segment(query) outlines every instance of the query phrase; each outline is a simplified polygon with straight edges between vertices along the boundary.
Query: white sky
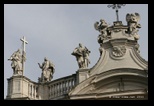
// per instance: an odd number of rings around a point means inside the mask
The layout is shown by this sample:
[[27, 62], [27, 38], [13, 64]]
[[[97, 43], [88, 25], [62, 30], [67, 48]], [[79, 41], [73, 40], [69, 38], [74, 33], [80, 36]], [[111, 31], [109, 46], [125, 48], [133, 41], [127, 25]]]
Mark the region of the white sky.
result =
[[[41, 63], [44, 61], [44, 57], [46, 57], [55, 64], [55, 72], [52, 80], [74, 74], [78, 70], [78, 66], [75, 57], [71, 55], [71, 54], [75, 47], [77, 47], [80, 42], [87, 47], [91, 51], [90, 55], [90, 59], [91, 63], [88, 68], [90, 68], [94, 66], [98, 60], [100, 55], [99, 52], [99, 45], [97, 42], [97, 37], [99, 32], [94, 29], [94, 23], [102, 18], [109, 24], [112, 25], [114, 20], [115, 22], [116, 20], [115, 10], [106, 6], [109, 4], [4, 4], [4, 98], [6, 98], [7, 90], [7, 78], [11, 77], [13, 73], [11, 66], [11, 61], [8, 61], [13, 52], [20, 48], [22, 43], [20, 40], [24, 35], [29, 43], [26, 46], [26, 57], [27, 59], [25, 64], [25, 68], [24, 75], [33, 81], [37, 82], [39, 77], [41, 76], [41, 70], [37, 63]], [[134, 13], [136, 12], [140, 14], [141, 19], [139, 22], [142, 26], [139, 30], [138, 34], [141, 36], [138, 42], [140, 46], [140, 53], [142, 57], [146, 60], [148, 60], [148, 4], [127, 4], [119, 10], [119, 20], [123, 22], [124, 25], [126, 25], [126, 21], [125, 19], [127, 13]]]

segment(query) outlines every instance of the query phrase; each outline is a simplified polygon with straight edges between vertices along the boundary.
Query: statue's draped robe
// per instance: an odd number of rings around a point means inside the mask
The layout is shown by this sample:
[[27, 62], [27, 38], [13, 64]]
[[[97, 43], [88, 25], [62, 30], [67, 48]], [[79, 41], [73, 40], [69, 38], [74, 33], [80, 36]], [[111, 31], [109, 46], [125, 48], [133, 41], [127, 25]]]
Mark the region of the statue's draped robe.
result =
[[11, 66], [14, 71], [14, 74], [19, 74], [19, 71], [23, 70], [22, 69], [21, 55], [18, 53], [16, 52], [12, 54], [10, 58], [11, 62], [12, 60]]
[[48, 80], [51, 80], [52, 78], [52, 76], [54, 72], [54, 65], [49, 61], [45, 61], [42, 65], [42, 73], [44, 78]]
[[72, 55], [76, 56], [77, 61], [79, 66], [79, 68], [87, 68], [89, 63], [90, 63], [88, 56], [89, 56], [89, 50], [85, 47], [79, 47], [75, 48], [75, 49], [72, 54]]

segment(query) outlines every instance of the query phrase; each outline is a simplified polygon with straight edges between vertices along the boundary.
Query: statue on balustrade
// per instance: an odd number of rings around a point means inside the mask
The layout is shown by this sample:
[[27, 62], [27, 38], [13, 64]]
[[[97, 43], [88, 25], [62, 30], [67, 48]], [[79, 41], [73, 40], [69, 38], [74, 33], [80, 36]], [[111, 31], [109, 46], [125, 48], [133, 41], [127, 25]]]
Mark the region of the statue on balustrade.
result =
[[22, 55], [20, 49], [18, 49], [18, 50], [14, 52], [8, 60], [12, 61], [11, 66], [13, 70], [13, 75], [22, 75]]
[[45, 57], [44, 60], [44, 61], [41, 66], [39, 62], [38, 64], [39, 66], [42, 70], [41, 78], [39, 78], [39, 82], [48, 82], [52, 80], [54, 72], [55, 72], [55, 68], [54, 64]]
[[72, 55], [74, 55], [75, 56], [78, 63], [79, 68], [87, 68], [90, 63], [90, 61], [89, 57], [90, 51], [86, 48], [88, 47], [83, 46], [80, 42], [79, 44], [79, 47], [76, 47], [72, 53]]

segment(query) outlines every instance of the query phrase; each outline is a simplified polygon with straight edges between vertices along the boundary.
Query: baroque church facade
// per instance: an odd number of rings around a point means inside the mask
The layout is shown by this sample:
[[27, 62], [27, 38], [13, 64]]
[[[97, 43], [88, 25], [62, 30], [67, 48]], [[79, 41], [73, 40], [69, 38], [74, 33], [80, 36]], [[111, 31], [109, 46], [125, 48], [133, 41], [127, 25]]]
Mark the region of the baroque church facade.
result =
[[[119, 21], [118, 16], [116, 21], [111, 25], [107, 24], [104, 19], [102, 19], [94, 24], [95, 29], [100, 32], [97, 39], [100, 46], [99, 50], [100, 56], [96, 64], [92, 68], [88, 68], [88, 64], [90, 63], [88, 56], [89, 56], [90, 52], [87, 47], [79, 43], [79, 47], [75, 48], [71, 55], [75, 56], [79, 66], [79, 69], [72, 75], [53, 80], [52, 79], [54, 72], [54, 64], [49, 61], [49, 60], [45, 58], [43, 63], [39, 65], [42, 70], [42, 74], [37, 83], [31, 80], [22, 74], [24, 62], [24, 59], [22, 59], [22, 69], [14, 67], [13, 64], [18, 64], [13, 61], [13, 54], [11, 59], [12, 63], [11, 65], [14, 71], [14, 75], [7, 79], [8, 83], [8, 86], [6, 100], [118, 100], [126, 100], [124, 99], [131, 100], [148, 100], [148, 61], [142, 58], [140, 54], [138, 41], [139, 39], [138, 31], [141, 26], [139, 23], [140, 17], [139, 13], [127, 13], [126, 16], [127, 25], [123, 25], [122, 21]], [[24, 48], [22, 57], [25, 57]], [[113, 6], [117, 6], [115, 3]], [[23, 42], [25, 42], [23, 37]], [[118, 12], [118, 9], [115, 11]]]

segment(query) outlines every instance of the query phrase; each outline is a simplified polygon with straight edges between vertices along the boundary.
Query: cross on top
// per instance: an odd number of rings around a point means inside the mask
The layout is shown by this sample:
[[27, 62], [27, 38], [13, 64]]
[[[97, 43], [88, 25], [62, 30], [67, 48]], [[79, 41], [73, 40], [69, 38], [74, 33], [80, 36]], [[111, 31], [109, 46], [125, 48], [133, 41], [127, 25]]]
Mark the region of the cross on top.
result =
[[25, 67], [24, 63], [25, 57], [25, 44], [29, 44], [28, 43], [23, 35], [23, 38], [19, 39], [22, 41], [23, 50], [22, 51], [22, 67], [23, 69], [22, 76], [24, 71], [24, 65]]
[[23, 51], [25, 51], [25, 44], [29, 44], [28, 43], [23, 35], [23, 38], [19, 39], [23, 42]]
[[119, 21], [118, 10], [119, 8], [120, 10], [121, 6], [125, 6], [127, 4], [112, 4], [111, 6], [111, 4], [107, 6], [108, 8], [113, 7], [111, 8], [116, 10], [117, 21]]

